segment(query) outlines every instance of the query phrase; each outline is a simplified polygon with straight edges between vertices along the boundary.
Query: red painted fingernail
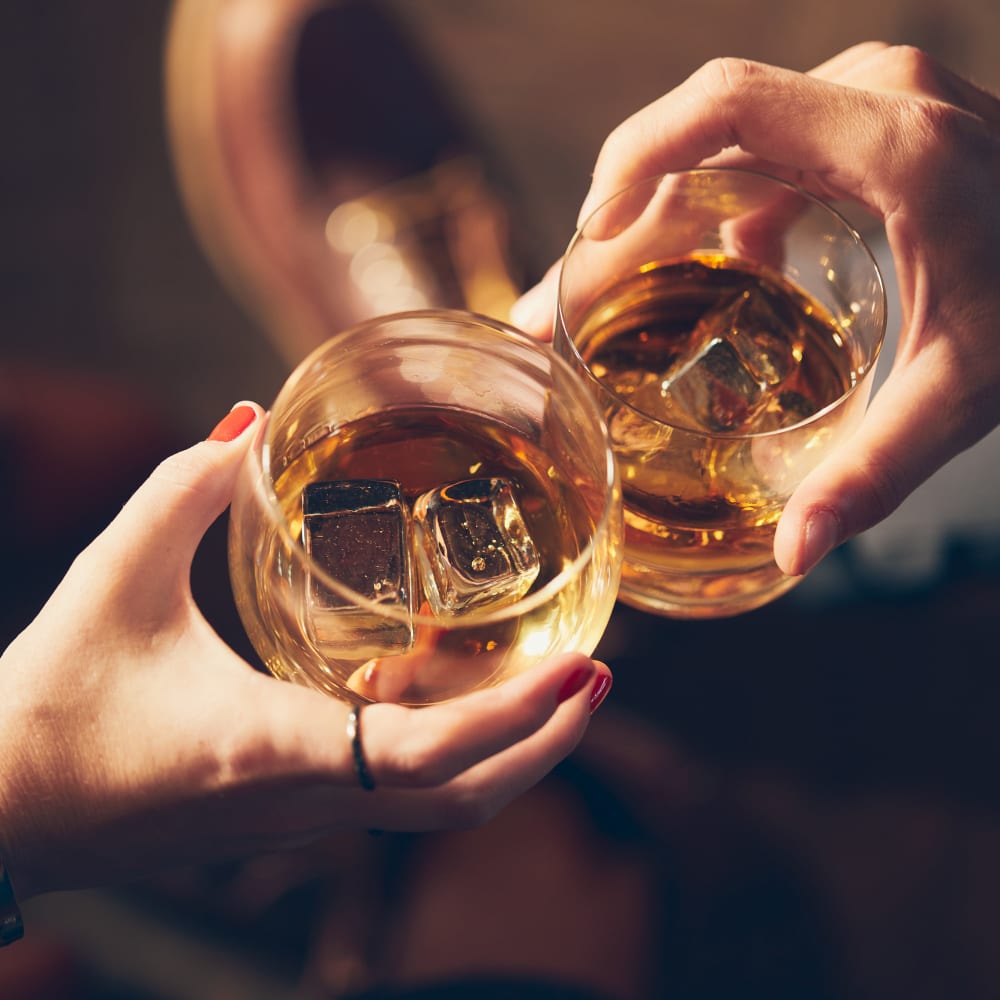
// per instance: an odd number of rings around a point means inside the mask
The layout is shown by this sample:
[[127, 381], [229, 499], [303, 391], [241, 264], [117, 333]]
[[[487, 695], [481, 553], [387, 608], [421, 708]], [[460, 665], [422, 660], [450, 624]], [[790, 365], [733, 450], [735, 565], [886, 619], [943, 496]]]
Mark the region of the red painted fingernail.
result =
[[238, 405], [227, 416], [220, 421], [207, 438], [208, 441], [230, 442], [236, 439], [255, 421], [257, 413], [253, 407], [246, 405]]
[[568, 699], [580, 691], [591, 677], [593, 673], [592, 669], [585, 668], [579, 668], [567, 677], [560, 688], [557, 695], [557, 703], [561, 703]]
[[593, 714], [605, 699], [611, 688], [612, 684], [612, 675], [608, 669], [599, 667], [597, 677], [590, 695], [590, 713]]

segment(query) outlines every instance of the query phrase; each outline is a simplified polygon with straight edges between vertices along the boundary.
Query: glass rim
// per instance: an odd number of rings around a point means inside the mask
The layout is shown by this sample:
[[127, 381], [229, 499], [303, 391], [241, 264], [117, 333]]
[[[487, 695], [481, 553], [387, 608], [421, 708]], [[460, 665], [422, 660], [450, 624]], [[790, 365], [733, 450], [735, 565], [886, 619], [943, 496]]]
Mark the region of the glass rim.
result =
[[[271, 466], [270, 428], [272, 413], [268, 411], [256, 432], [245, 459], [251, 466], [251, 493], [277, 531], [282, 543], [303, 566], [327, 588], [359, 609], [415, 626], [461, 628], [489, 625], [516, 619], [544, 604], [571, 582], [581, 576], [596, 555], [596, 540], [612, 530], [611, 519], [621, 507], [614, 500], [620, 493], [619, 475], [606, 422], [594, 398], [581, 378], [563, 358], [515, 327], [485, 315], [457, 309], [419, 309], [377, 316], [333, 335], [307, 355], [291, 372], [276, 394], [275, 403], [279, 400], [285, 388], [319, 357], [347, 338], [357, 337], [393, 322], [427, 320], [468, 328], [469, 324], [492, 337], [499, 335], [502, 341], [526, 350], [537, 361], [540, 373], [544, 364], [553, 367], [579, 391], [580, 400], [590, 413], [603, 442], [604, 462], [601, 511], [588, 540], [577, 555], [543, 586], [512, 603], [491, 611], [473, 611], [448, 618], [403, 609], [373, 600], [355, 591], [330, 575], [312, 559], [299, 538], [292, 533], [274, 488]], [[440, 335], [434, 331], [420, 333], [415, 339], [430, 343]], [[452, 346], [461, 350], [473, 350], [475, 346], [471, 342]]]
[[[781, 436], [803, 429], [825, 418], [848, 402], [851, 398], [871, 377], [885, 342], [887, 323], [887, 297], [884, 279], [876, 258], [865, 240], [844, 214], [828, 202], [795, 183], [760, 170], [733, 166], [683, 168], [648, 175], [619, 189], [594, 208], [578, 226], [567, 245], [559, 266], [556, 294], [555, 320], [559, 330], [563, 331], [576, 360], [589, 379], [618, 403], [654, 426], [714, 440], [749, 441]], [[799, 196], [836, 220], [870, 264], [875, 280], [880, 307], [880, 321], [870, 358], [864, 370], [850, 387], [824, 407], [802, 420], [790, 425], [764, 431], [746, 432], [714, 432], [664, 420], [632, 405], [594, 374], [580, 353], [574, 337], [569, 334], [563, 307], [563, 289], [567, 263], [573, 250], [586, 239], [585, 231], [594, 218], [610, 204], [627, 193], [674, 176], [693, 176], [699, 174], [744, 176], [775, 185]]]

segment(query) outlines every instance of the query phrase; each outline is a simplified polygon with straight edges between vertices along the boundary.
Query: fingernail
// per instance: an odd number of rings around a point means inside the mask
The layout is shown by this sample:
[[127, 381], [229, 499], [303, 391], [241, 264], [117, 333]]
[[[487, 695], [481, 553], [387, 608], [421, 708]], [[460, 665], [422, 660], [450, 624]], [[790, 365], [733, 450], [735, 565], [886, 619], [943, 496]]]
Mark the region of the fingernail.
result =
[[821, 509], [813, 513], [807, 522], [800, 557], [799, 575], [803, 575], [811, 569], [832, 549], [838, 544], [840, 536], [840, 524], [839, 519], [834, 512], [828, 509]]
[[598, 664], [598, 675], [594, 683], [590, 696], [590, 713], [593, 714], [605, 699], [611, 688], [613, 679], [611, 672], [602, 664]]
[[248, 405], [243, 404], [235, 406], [231, 412], [218, 423], [206, 440], [220, 442], [231, 442], [241, 435], [256, 419], [256, 410]]
[[557, 694], [557, 703], [561, 703], [567, 700], [580, 691], [593, 675], [592, 669], [581, 667], [569, 675], [563, 683]]

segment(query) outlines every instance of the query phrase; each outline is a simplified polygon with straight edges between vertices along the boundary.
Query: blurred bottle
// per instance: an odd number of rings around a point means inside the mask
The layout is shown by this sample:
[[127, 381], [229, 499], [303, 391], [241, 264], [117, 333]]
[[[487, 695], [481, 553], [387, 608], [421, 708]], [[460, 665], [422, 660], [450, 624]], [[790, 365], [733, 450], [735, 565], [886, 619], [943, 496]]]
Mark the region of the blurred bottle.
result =
[[510, 260], [504, 202], [449, 100], [402, 31], [375, 0], [175, 0], [167, 37], [166, 91], [169, 140], [180, 189], [194, 229], [208, 257], [232, 293], [263, 326], [290, 364], [334, 333], [373, 315], [428, 306], [453, 306], [504, 318], [520, 287]]

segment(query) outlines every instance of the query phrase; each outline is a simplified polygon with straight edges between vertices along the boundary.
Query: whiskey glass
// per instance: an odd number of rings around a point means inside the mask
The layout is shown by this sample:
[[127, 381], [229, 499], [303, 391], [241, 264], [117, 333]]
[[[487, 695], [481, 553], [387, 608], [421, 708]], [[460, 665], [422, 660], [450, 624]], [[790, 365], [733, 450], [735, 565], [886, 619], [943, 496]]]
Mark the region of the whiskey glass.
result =
[[586, 384], [553, 350], [498, 322], [462, 311], [426, 310], [381, 316], [332, 337], [302, 361], [281, 388], [246, 457], [230, 509], [229, 570], [238, 611], [254, 648], [272, 674], [356, 703], [382, 701], [423, 706], [501, 682], [559, 651], [592, 652], [607, 625], [616, 597], [622, 560], [622, 509], [617, 471], [603, 418]]
[[750, 611], [782, 595], [800, 579], [783, 575], [772, 558], [775, 526], [792, 491], [834, 448], [846, 447], [866, 408], [885, 329], [885, 295], [879, 267], [861, 237], [839, 212], [799, 187], [754, 171], [722, 167], [686, 170], [642, 180], [599, 206], [575, 233], [561, 264], [554, 346], [588, 380], [607, 422], [621, 477], [625, 511], [625, 551], [620, 599], [640, 609], [679, 618], [710, 618]]

